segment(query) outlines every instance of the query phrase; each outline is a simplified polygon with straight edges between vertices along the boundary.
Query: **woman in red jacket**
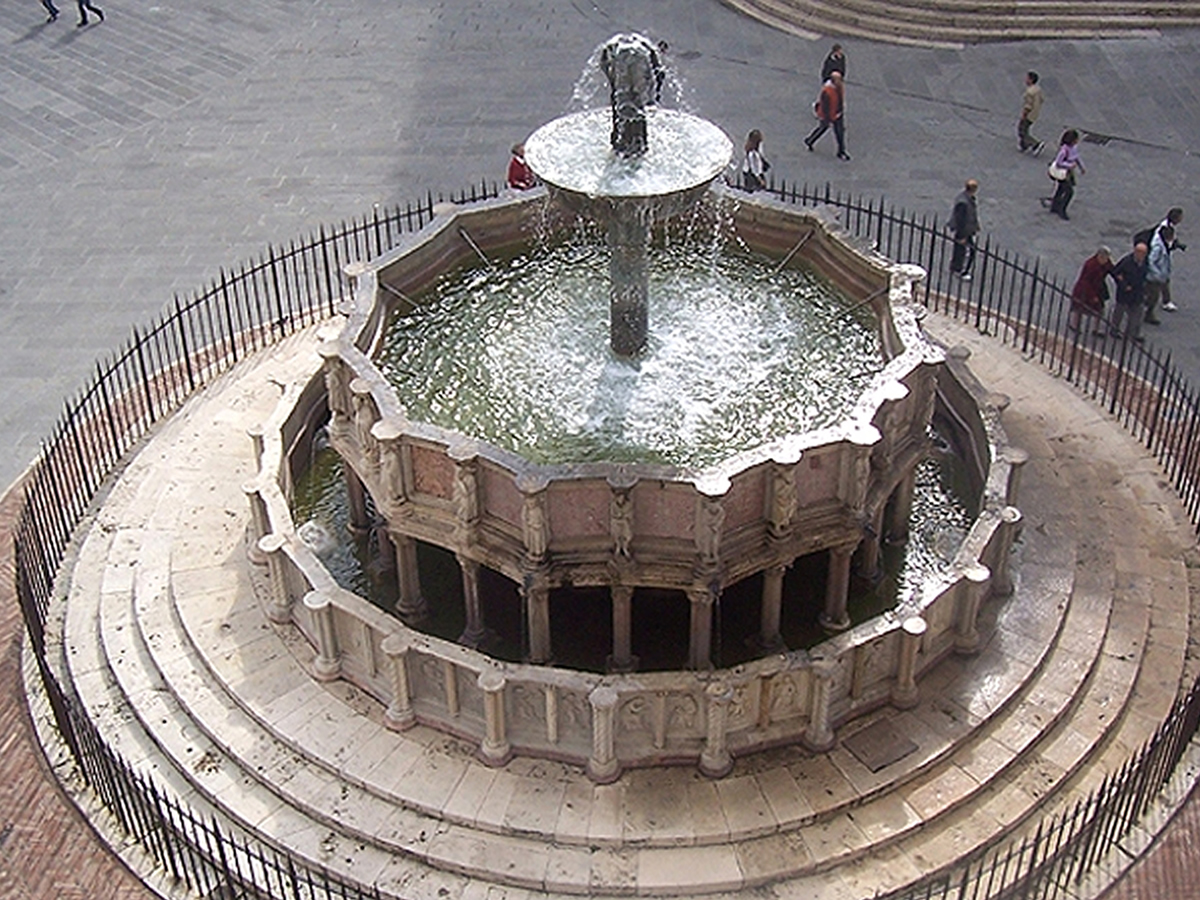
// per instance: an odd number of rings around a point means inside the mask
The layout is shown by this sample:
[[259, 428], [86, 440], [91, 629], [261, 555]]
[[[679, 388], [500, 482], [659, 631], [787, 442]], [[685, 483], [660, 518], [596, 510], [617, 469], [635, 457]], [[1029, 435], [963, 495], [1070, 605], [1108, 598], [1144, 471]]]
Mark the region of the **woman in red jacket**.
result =
[[[1110, 298], [1105, 279], [1114, 267], [1109, 248], [1101, 246], [1096, 253], [1085, 261], [1072, 291], [1068, 328], [1072, 331], [1078, 331], [1083, 314], [1103, 320], [1104, 302]], [[1093, 333], [1097, 336], [1105, 336], [1107, 332], [1102, 326], [1102, 321], [1098, 321]]]

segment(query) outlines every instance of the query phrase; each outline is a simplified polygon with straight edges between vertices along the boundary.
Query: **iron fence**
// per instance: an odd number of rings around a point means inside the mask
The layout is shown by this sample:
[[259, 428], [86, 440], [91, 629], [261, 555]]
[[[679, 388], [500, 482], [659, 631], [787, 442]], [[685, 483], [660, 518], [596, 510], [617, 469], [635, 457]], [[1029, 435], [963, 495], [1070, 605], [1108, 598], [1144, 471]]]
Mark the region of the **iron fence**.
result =
[[[14, 530], [15, 580], [30, 643], [58, 727], [85, 782], [124, 829], [174, 879], [204, 896], [379, 900], [379, 889], [346, 882], [324, 869], [297, 860], [198, 813], [141, 774], [106, 743], [79, 703], [59, 683], [45, 645], [56, 576], [73, 534], [99, 490], [134, 444], [192, 393], [245, 357], [336, 311], [348, 288], [341, 271], [346, 262], [378, 256], [432, 220], [436, 200], [429, 194], [423, 201], [319, 231], [303, 241], [271, 249], [255, 262], [225, 273], [191, 298], [177, 298], [150, 326], [136, 330], [120, 350], [99, 364], [88, 385], [67, 403], [63, 414], [26, 479], [24, 501]], [[923, 298], [929, 306], [996, 336], [1072, 383], [1110, 410], [1163, 464], [1196, 524], [1200, 508], [1196, 390], [1161, 352], [1111, 338], [1069, 331], [1065, 326], [1070, 296], [1058, 277], [986, 242], [978, 251], [974, 281], [950, 281], [945, 270], [952, 244], [936, 218], [917, 217], [878, 202], [844, 197], [839, 193], [781, 184], [770, 191], [786, 202], [834, 207], [848, 230], [894, 260], [917, 262], [929, 271]], [[1086, 799], [1061, 816], [1044, 822], [1029, 839], [988, 849], [959, 869], [930, 878], [888, 900], [947, 898], [1053, 900], [1128, 832], [1173, 772], [1200, 720], [1200, 681], [1140, 751]], [[451, 197], [450, 202], [473, 202], [498, 196], [497, 186], [484, 183]]]
[[[1195, 431], [1200, 420], [1200, 393], [1171, 360], [1170, 353], [1152, 345], [1129, 341], [1117, 334], [1110, 321], [1083, 318], [1079, 329], [1070, 328], [1070, 284], [1059, 274], [1045, 271], [1038, 259], [1031, 262], [986, 240], [977, 250], [972, 280], [965, 281], [948, 271], [953, 245], [944, 224], [935, 216], [918, 216], [892, 207], [883, 199], [865, 200], [833, 191], [829, 183], [820, 188], [782, 183], [769, 189], [779, 199], [804, 206], [826, 205], [836, 210], [844, 228], [892, 260], [920, 264], [929, 274], [920, 292], [926, 305], [1003, 341], [1073, 385], [1112, 415], [1158, 459], [1184, 504], [1195, 529], [1200, 533], [1200, 442]], [[1099, 335], [1090, 323], [1099, 324]]]

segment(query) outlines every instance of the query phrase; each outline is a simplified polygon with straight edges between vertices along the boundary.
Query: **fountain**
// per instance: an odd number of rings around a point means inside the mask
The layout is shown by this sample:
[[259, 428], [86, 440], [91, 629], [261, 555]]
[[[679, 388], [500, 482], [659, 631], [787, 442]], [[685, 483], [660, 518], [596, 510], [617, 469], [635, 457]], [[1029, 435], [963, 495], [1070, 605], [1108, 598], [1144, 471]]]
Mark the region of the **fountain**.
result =
[[[610, 341], [614, 354], [629, 358], [644, 350], [648, 328], [647, 250], [652, 222], [688, 210], [729, 164], [733, 145], [716, 125], [686, 113], [658, 108], [656, 103], [662, 80], [662, 67], [652, 43], [641, 35], [623, 34], [611, 38], [599, 52], [600, 63], [611, 87], [611, 126], [603, 110], [585, 111], [554, 120], [533, 133], [526, 142], [526, 160], [535, 173], [575, 211], [605, 226], [610, 257]], [[608, 128], [611, 149], [604, 144], [603, 133]]]
[[[788, 741], [823, 750], [834, 741], [833, 727], [886, 702], [910, 703], [920, 670], [974, 639], [958, 633], [975, 615], [957, 611], [970, 560], [1002, 556], [1006, 496], [991, 496], [1008, 481], [1009, 464], [991, 454], [994, 423], [980, 421], [971, 390], [960, 391], [944, 419], [977, 464], [969, 473], [978, 509], [952, 571], [901, 594], [898, 608], [850, 614], [851, 577], [878, 578], [885, 542], [906, 540], [921, 460], [926, 460], [942, 353], [924, 339], [911, 293], [924, 273], [852, 245], [829, 216], [761, 198], [735, 198], [712, 186], [730, 158], [730, 140], [711, 122], [657, 106], [658, 75], [649, 40], [619, 34], [596, 52], [609, 81], [612, 107], [572, 113], [539, 128], [526, 142], [526, 159], [549, 188], [467, 207], [446, 208], [420, 236], [375, 260], [349, 267], [357, 297], [340, 337], [323, 345], [330, 443], [344, 461], [352, 529], [374, 534], [396, 570], [395, 616], [384, 629], [347, 593], [319, 592], [369, 633], [367, 658], [354, 664], [329, 634], [348, 629], [289, 613], [325, 658], [342, 658], [342, 673], [385, 702], [394, 728], [421, 724], [481, 738], [481, 758], [498, 765], [517, 753], [577, 762], [595, 782], [613, 781], [625, 768], [691, 760], [713, 777], [728, 771], [733, 755]], [[691, 388], [673, 381], [653, 391], [679, 400], [686, 414], [648, 442], [584, 444], [591, 422], [636, 422], [640, 385], [663, 370], [702, 373]], [[762, 255], [731, 278], [739, 287], [711, 304], [719, 318], [691, 306], [709, 291], [669, 272], [721, 271], [708, 238], [699, 256], [670, 231], [696, 232], [702, 220]], [[573, 367], [586, 340], [601, 311], [586, 299], [604, 251], [554, 244], [553, 236], [589, 231], [581, 216], [606, 233], [610, 356]], [[611, 648], [600, 670], [557, 668], [556, 659], [578, 657], [570, 643], [599, 635]], [[291, 581], [328, 584], [319, 560], [302, 545], [276, 542], [299, 571]], [[518, 622], [516, 652], [495, 657], [492, 621]], [[712, 718], [733, 682], [742, 686], [738, 708], [762, 708], [761, 715]], [[759, 315], [767, 308], [825, 308], [825, 315], [764, 324]], [[424, 630], [448, 605], [461, 609], [452, 634]], [[530, 275], [550, 302], [527, 306], [517, 276]], [[391, 323], [425, 354], [389, 356], [397, 339]], [[697, 430], [695, 410], [720, 407], [728, 418]], [[513, 383], [545, 388], [529, 406], [506, 390]], [[559, 397], [584, 396], [587, 414], [552, 409]], [[542, 427], [546, 408], [565, 419], [564, 440]], [[718, 644], [746, 643], [732, 670]], [[456, 567], [459, 577], [451, 593], [429, 588]], [[747, 433], [730, 427], [740, 417], [771, 424]], [[700, 323], [700, 332], [675, 334], [678, 317]], [[740, 328], [752, 341], [731, 353], [728, 340]], [[549, 326], [555, 317], [574, 328], [567, 342]], [[912, 659], [921, 615], [933, 623]], [[681, 346], [709, 353], [682, 361], [671, 355]], [[733, 440], [709, 444], [700, 432], [731, 432]], [[532, 249], [527, 235], [536, 219], [545, 234]], [[384, 656], [396, 661], [391, 680], [378, 674]], [[419, 330], [445, 310], [442, 332]], [[755, 354], [774, 345], [778, 358], [763, 365]], [[649, 328], [649, 299], [657, 303], [659, 324]], [[682, 456], [660, 453], [670, 442], [684, 445]], [[659, 660], [645, 672], [637, 648]], [[785, 640], [801, 621], [810, 636]], [[457, 381], [459, 371], [481, 371], [477, 380]], [[461, 330], [465, 355], [450, 345]], [[489, 415], [457, 416], [474, 405]]]

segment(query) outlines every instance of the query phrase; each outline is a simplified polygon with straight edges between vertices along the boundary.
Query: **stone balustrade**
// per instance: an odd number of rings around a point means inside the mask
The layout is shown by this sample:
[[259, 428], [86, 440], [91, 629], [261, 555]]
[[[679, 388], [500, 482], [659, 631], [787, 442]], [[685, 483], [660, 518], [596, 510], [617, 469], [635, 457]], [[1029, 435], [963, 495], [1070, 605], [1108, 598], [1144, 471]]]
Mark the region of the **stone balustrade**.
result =
[[[365, 351], [375, 339], [363, 334], [378, 312], [349, 310], [354, 341], [326, 342], [325, 369], [306, 384], [288, 386], [276, 411], [256, 434], [260, 473], [244, 486], [251, 505], [251, 547], [270, 569], [269, 618], [295, 625], [313, 648], [313, 676], [351, 681], [384, 706], [389, 726], [404, 729], [418, 722], [477, 743], [481, 759], [500, 766], [513, 754], [555, 758], [582, 765], [596, 781], [611, 781], [626, 767], [692, 761], [714, 778], [724, 774], [732, 757], [771, 745], [798, 741], [817, 751], [831, 745], [839, 725], [882, 704], [913, 705], [923, 672], [951, 651], [970, 652], [980, 602], [1010, 585], [1007, 559], [1020, 520], [1014, 489], [1024, 454], [1007, 446], [999, 421], [1001, 398], [985, 393], [958, 357], [934, 376], [941, 353], [916, 340], [919, 316], [904, 304], [916, 273], [909, 267], [891, 268], [891, 299], [899, 313], [880, 327], [889, 361], [846, 424], [819, 436], [801, 436], [693, 479], [627, 466], [577, 466], [565, 471], [538, 471], [510, 455], [405, 419], [391, 392], [377, 393]], [[628, 635], [615, 628], [614, 672], [598, 675], [544, 665], [499, 662], [468, 646], [424, 634], [340, 587], [297, 534], [289, 503], [295, 437], [327, 401], [334, 433], [374, 498], [406, 524], [395, 550], [403, 570], [406, 540], [425, 539], [469, 554], [466, 562], [521, 576], [533, 596], [544, 591], [557, 560], [613, 588], [614, 611], [629, 604], [620, 574], [646, 556], [655, 561], [637, 576], [660, 584], [683, 584], [703, 607], [709, 582], [695, 583], [694, 570], [733, 579], [746, 567], [766, 571], [764, 598], [790, 559], [818, 540], [842, 549], [863, 540], [863, 523], [878, 522], [887, 499], [911, 496], [909, 459], [923, 454], [928, 407], [935, 405], [965, 446], [981, 509], [952, 566], [894, 609], [838, 633], [807, 651], [776, 652], [726, 671], [710, 671], [703, 658], [689, 671], [632, 673]], [[762, 640], [778, 642], [778, 612], [765, 609]], [[378, 273], [359, 267], [358, 290], [375, 292]], [[691, 561], [686, 577], [667, 550]], [[572, 502], [558, 496], [560, 482], [572, 486]], [[401, 571], [401, 612], [405, 610], [405, 574]], [[702, 653], [693, 628], [692, 657]], [[420, 597], [408, 597], [409, 610], [419, 609]], [[446, 234], [445, 221], [429, 227]], [[531, 645], [532, 656], [550, 651]]]

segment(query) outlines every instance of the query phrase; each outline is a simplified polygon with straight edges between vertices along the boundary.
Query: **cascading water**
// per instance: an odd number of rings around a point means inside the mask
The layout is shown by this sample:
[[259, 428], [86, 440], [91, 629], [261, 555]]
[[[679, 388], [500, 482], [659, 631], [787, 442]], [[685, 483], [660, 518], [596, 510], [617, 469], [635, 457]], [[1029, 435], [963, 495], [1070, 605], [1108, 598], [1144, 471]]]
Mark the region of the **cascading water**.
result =
[[538, 129], [526, 142], [526, 160], [535, 173], [572, 208], [605, 227], [609, 249], [610, 345], [618, 357], [634, 357], [645, 349], [649, 325], [649, 301], [647, 255], [652, 223], [659, 218], [675, 215], [692, 206], [727, 166], [732, 156], [732, 143], [718, 126], [687, 113], [658, 108], [664, 70], [651, 41], [638, 34], [615, 35], [598, 52], [598, 61], [610, 84], [610, 110], [587, 110], [557, 119]]

